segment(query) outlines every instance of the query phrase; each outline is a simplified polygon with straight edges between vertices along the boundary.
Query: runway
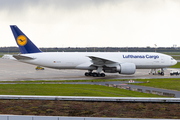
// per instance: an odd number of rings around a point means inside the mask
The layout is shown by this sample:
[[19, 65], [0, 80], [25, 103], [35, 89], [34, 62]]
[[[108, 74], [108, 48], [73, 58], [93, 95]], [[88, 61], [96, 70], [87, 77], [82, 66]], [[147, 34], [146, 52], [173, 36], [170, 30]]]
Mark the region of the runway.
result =
[[4, 59], [0, 58], [0, 81], [9, 81], [34, 80], [82, 80], [101, 79], [136, 79], [141, 78], [139, 79], [156, 78], [180, 78], [180, 76], [170, 76], [169, 74], [171, 69], [169, 69], [165, 70], [165, 74], [164, 76], [158, 75], [149, 75], [149, 69], [140, 69], [136, 70], [136, 73], [132, 75], [124, 75], [116, 73], [106, 73], [106, 77], [88, 77], [84, 76], [85, 70], [59, 70], [47, 68], [44, 69], [46, 70], [35, 70], [36, 65], [32, 65], [8, 59]]

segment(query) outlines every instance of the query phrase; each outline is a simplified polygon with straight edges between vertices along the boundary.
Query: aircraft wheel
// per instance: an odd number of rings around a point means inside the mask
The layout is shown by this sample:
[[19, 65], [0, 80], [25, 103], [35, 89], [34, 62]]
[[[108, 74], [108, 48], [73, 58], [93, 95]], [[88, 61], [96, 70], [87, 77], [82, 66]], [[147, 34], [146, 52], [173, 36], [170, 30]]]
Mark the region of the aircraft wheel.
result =
[[89, 72], [89, 76], [93, 76], [93, 73], [91, 72]]
[[161, 75], [164, 75], [164, 72], [161, 72]]
[[101, 74], [99, 73], [97, 73], [97, 77], [101, 77]]
[[97, 77], [99, 75], [96, 73], [92, 73], [93, 78], [94, 77]]
[[90, 76], [88, 72], [85, 72], [85, 76]]
[[99, 74], [102, 76], [100, 77], [105, 77], [105, 74], [103, 73]]

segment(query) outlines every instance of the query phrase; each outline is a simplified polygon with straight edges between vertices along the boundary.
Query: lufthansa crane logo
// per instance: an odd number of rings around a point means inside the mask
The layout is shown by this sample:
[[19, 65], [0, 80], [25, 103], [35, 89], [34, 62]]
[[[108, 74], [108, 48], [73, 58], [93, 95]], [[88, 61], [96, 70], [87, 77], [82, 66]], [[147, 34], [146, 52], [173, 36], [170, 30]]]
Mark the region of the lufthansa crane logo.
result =
[[21, 35], [17, 37], [17, 43], [21, 46], [23, 46], [27, 44], [27, 38], [23, 35]]

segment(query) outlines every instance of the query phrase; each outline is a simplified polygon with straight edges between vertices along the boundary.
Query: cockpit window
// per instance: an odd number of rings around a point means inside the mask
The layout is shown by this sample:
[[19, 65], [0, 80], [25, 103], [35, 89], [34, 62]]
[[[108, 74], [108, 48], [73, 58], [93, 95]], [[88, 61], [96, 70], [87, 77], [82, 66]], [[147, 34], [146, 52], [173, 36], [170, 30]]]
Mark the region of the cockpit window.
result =
[[170, 59], [173, 60], [173, 58]]

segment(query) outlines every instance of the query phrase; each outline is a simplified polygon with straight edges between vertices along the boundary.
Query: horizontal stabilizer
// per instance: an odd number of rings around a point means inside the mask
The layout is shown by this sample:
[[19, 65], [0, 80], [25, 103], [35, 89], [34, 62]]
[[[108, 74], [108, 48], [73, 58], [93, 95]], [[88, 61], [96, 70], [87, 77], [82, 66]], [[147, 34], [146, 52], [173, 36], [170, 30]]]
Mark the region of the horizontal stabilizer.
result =
[[12, 56], [18, 60], [31, 60], [35, 58], [25, 56], [19, 55], [14, 55]]
[[2, 59], [6, 59], [17, 60], [12, 56], [14, 55], [6, 54], [2, 56]]

